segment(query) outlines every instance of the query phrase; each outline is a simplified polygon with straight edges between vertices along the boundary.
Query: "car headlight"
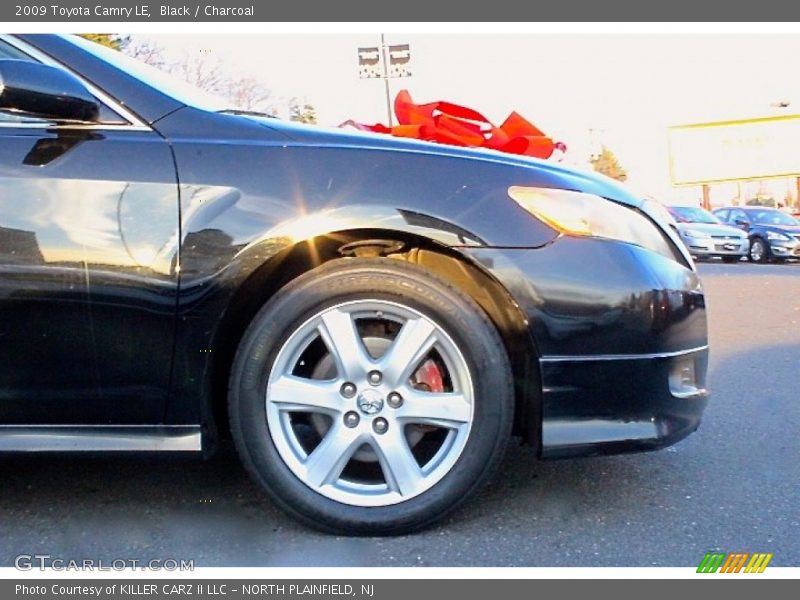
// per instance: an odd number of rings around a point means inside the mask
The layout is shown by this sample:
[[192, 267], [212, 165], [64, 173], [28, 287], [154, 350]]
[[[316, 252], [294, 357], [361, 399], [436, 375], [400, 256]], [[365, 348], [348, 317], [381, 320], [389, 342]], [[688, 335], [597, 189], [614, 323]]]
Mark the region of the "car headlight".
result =
[[791, 241], [792, 239], [790, 236], [776, 232], [766, 231], [767, 239], [771, 240], [782, 241]]
[[508, 195], [525, 210], [558, 231], [566, 235], [613, 239], [641, 246], [674, 260], [676, 256], [671, 246], [661, 231], [650, 219], [633, 207], [627, 207], [593, 194], [557, 189], [516, 186], [508, 188]]
[[701, 231], [693, 229], [685, 229], [684, 234], [688, 237], [699, 239], [706, 239], [710, 237], [709, 235]]

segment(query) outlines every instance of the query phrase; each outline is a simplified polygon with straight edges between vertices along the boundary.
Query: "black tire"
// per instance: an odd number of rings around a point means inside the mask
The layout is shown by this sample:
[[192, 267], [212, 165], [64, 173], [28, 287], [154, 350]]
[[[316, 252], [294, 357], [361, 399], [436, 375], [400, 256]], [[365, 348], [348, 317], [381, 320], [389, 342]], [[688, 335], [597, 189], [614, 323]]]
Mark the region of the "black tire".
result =
[[741, 258], [740, 256], [724, 256], [723, 255], [722, 260], [724, 263], [731, 264], [740, 262]]
[[748, 257], [751, 262], [764, 263], [768, 262], [771, 257], [771, 251], [768, 243], [759, 237], [754, 237], [751, 241], [748, 253]]
[[[250, 474], [284, 511], [314, 528], [346, 535], [391, 535], [404, 533], [429, 526], [455, 509], [492, 475], [501, 460], [510, 437], [514, 410], [512, 376], [507, 355], [499, 335], [481, 308], [457, 289], [417, 266], [391, 259], [340, 259], [326, 264], [294, 280], [274, 296], [256, 315], [242, 339], [232, 366], [229, 390], [229, 413], [233, 438], [244, 465]], [[386, 506], [357, 506], [334, 500], [305, 484], [286, 463], [271, 436], [266, 404], [268, 383], [282, 347], [312, 316], [351, 301], [362, 300], [391, 302], [417, 312], [436, 322], [458, 348], [469, 370], [473, 392], [472, 419], [465, 445], [452, 466], [432, 487], [406, 500]]]

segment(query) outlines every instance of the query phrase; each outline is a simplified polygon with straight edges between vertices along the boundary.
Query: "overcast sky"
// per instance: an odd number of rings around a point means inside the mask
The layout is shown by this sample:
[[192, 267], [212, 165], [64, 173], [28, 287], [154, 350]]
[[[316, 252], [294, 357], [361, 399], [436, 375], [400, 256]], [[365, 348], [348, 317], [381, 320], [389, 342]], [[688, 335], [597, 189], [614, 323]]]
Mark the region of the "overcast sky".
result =
[[[413, 77], [391, 80], [392, 94], [406, 87], [417, 102], [444, 99], [474, 108], [498, 124], [515, 109], [554, 138], [568, 143], [570, 162], [584, 164], [590, 150], [590, 130], [594, 130], [594, 139], [611, 147], [630, 174], [630, 183], [642, 190], [672, 201], [697, 198], [698, 189], [672, 190], [669, 179], [667, 133], [668, 125], [734, 118], [800, 113], [800, 35], [679, 34], [627, 35], [532, 34], [408, 35], [390, 34], [386, 43], [410, 43]], [[378, 45], [379, 35], [248, 34], [236, 35], [185, 35], [133, 36], [157, 41], [174, 60], [184, 54], [208, 52], [236, 72], [259, 79], [279, 97], [299, 97], [314, 105], [322, 124], [335, 125], [350, 118], [364, 122], [387, 122], [383, 82], [358, 79], [357, 47]], [[771, 102], [791, 101], [789, 109], [771, 108]], [[722, 187], [714, 192], [727, 195], [730, 190]], [[781, 181], [772, 185], [785, 188], [788, 183]]]

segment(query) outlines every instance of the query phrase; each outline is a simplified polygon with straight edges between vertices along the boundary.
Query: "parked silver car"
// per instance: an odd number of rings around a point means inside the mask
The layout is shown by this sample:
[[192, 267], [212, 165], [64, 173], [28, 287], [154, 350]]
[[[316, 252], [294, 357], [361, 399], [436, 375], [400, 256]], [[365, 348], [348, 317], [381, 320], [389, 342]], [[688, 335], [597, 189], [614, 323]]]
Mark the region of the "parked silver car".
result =
[[715, 215], [702, 208], [690, 206], [668, 206], [668, 210], [675, 220], [680, 236], [692, 255], [698, 258], [709, 258], [718, 257], [729, 263], [737, 262], [749, 252], [749, 242], [747, 234], [738, 228], [723, 224]]

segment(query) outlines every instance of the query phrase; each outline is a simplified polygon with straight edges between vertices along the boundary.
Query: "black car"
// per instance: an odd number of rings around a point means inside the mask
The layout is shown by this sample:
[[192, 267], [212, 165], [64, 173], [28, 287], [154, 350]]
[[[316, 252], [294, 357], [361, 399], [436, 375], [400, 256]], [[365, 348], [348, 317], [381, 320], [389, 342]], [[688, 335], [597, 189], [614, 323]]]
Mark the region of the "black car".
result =
[[511, 155], [294, 124], [235, 111], [116, 52], [72, 36], [3, 35], [0, 43], [0, 451], [212, 451], [219, 440], [231, 436], [248, 471], [287, 512], [318, 528], [348, 533], [395, 533], [425, 526], [452, 510], [494, 473], [511, 436], [519, 436], [544, 458], [649, 450], [672, 444], [697, 429], [706, 401], [707, 334], [704, 295], [694, 264], [657, 203], [642, 199], [609, 179]]
[[749, 259], [754, 262], [762, 263], [770, 261], [783, 261], [794, 258], [800, 258], [800, 222], [789, 214], [777, 209], [765, 207], [735, 206], [716, 209], [712, 212], [722, 222], [738, 227], [746, 232], [750, 238]]

